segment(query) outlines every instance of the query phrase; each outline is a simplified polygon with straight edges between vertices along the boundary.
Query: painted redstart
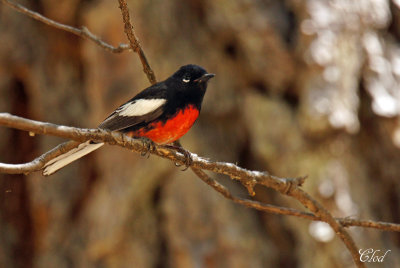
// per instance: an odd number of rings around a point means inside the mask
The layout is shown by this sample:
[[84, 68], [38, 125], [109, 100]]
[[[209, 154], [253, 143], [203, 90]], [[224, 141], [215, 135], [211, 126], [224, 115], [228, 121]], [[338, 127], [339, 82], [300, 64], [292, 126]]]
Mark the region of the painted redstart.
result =
[[[215, 76], [199, 66], [195, 65], [184, 65], [169, 78], [161, 82], [155, 84], [145, 89], [111, 113], [99, 126], [100, 129], [112, 131], [120, 131], [133, 138], [146, 138], [158, 144], [167, 144], [172, 143], [184, 135], [192, 126], [198, 117], [201, 109], [203, 98], [207, 88], [207, 83], [209, 79]], [[44, 175], [50, 175], [72, 162], [101, 147], [105, 143], [96, 143], [88, 141], [65, 153], [51, 160], [45, 164]]]

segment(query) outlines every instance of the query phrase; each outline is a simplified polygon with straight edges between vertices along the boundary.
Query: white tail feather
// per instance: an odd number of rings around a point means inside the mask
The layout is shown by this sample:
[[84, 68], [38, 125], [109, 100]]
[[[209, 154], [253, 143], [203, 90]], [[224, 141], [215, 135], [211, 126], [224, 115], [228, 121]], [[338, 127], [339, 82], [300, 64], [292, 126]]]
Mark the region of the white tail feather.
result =
[[90, 143], [90, 141], [86, 142], [78, 145], [78, 147], [74, 148], [66, 153], [59, 156], [49, 161], [49, 162], [45, 164], [45, 168], [42, 174], [46, 176], [50, 175], [54, 173], [65, 166], [76, 160], [97, 149], [104, 145], [104, 143]]

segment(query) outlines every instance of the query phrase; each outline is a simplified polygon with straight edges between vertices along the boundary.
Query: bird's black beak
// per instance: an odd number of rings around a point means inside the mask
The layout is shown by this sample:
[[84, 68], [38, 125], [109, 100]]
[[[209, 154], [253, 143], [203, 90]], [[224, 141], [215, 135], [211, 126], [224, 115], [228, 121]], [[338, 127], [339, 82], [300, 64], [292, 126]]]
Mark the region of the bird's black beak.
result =
[[204, 83], [202, 82], [207, 82], [207, 81], [215, 76], [215, 74], [210, 73], [206, 73], [208, 74], [205, 74], [199, 78], [193, 81], [195, 82]]

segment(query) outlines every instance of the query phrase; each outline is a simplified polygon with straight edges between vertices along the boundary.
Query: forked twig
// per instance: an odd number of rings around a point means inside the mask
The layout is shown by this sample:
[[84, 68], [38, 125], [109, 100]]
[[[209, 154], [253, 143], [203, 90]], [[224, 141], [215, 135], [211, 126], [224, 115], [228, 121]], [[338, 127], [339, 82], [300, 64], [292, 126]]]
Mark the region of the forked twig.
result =
[[82, 26], [81, 28], [77, 28], [64, 24], [55, 21], [44, 16], [25, 7], [21, 5], [8, 0], [0, 0], [5, 4], [11, 7], [21, 13], [55, 28], [69, 32], [81, 37], [92, 41], [104, 49], [111, 52], [116, 53], [120, 53], [126, 50], [130, 50], [130, 46], [126, 44], [120, 44], [117, 48], [103, 41], [98, 37], [89, 31], [86, 27]]

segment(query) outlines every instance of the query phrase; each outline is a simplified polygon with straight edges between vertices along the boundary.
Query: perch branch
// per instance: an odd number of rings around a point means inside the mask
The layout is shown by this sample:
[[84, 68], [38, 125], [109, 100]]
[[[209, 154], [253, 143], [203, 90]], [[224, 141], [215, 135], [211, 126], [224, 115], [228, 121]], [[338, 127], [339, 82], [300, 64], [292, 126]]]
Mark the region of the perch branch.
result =
[[117, 48], [103, 41], [98, 37], [89, 31], [86, 27], [82, 26], [81, 28], [77, 28], [57, 22], [44, 16], [25, 7], [21, 5], [8, 0], [0, 0], [5, 4], [18, 11], [19, 12], [24, 14], [34, 19], [44, 23], [48, 25], [74, 34], [81, 37], [92, 41], [104, 49], [111, 52], [116, 53], [120, 53], [126, 50], [130, 50], [130, 46], [126, 44], [120, 44]]
[[[146, 150], [142, 143], [129, 137], [115, 133], [110, 133], [94, 129], [82, 129], [58, 125], [31, 120], [26, 119], [5, 113], [0, 113], [0, 125], [21, 130], [28, 131], [39, 134], [45, 134], [78, 140], [76, 141], [70, 141], [59, 145], [50, 151], [28, 163], [22, 164], [8, 164], [0, 163], [0, 173], [15, 174], [25, 174], [41, 170], [45, 163], [77, 146], [81, 142], [95, 138], [92, 134], [96, 133], [98, 141], [107, 141], [111, 144], [117, 144], [130, 150], [134, 149], [138, 152], [143, 152]], [[236, 197], [230, 193], [228, 189], [215, 180], [209, 177], [205, 172], [200, 169], [195, 168], [194, 171], [202, 180], [226, 198], [245, 206], [270, 213], [300, 217], [306, 219], [318, 221], [325, 221], [312, 213], [300, 211], [295, 209], [276, 206], [265, 204], [257, 201]], [[335, 218], [345, 227], [356, 226], [383, 230], [400, 232], [400, 224], [381, 222], [366, 220], [359, 220], [348, 218]], [[173, 151], [169, 150], [170, 157], [163, 157], [172, 159], [173, 161], [181, 159], [183, 161], [182, 155]], [[196, 156], [199, 161], [206, 161], [218, 166], [219, 164]], [[162, 146], [156, 145], [157, 150], [166, 150]], [[241, 168], [229, 163], [222, 163], [232, 167]], [[218, 167], [219, 171], [224, 167]], [[129, 147], [122, 145], [124, 144], [129, 145]], [[210, 168], [209, 171], [216, 171]], [[233, 170], [228, 173], [235, 173]], [[191, 154], [193, 158], [196, 154]], [[279, 179], [284, 181], [285, 179]]]
[[[237, 203], [261, 210], [278, 214], [291, 215], [314, 220], [326, 221], [338, 234], [350, 251], [355, 249], [354, 243], [344, 228], [350, 226], [360, 226], [393, 231], [400, 231], [400, 226], [397, 224], [347, 219], [336, 219], [317, 202], [306, 193], [299, 187], [303, 182], [305, 178], [281, 178], [270, 175], [266, 172], [252, 171], [245, 169], [231, 163], [221, 162], [216, 162], [200, 157], [195, 154], [191, 153], [193, 161], [192, 166], [196, 174], [204, 181], [226, 197]], [[109, 132], [97, 129], [82, 129], [71, 127], [63, 126], [26, 119], [5, 113], [0, 113], [0, 125], [31, 132], [37, 134], [51, 135], [73, 140], [77, 142], [84, 142], [88, 140], [92, 140], [96, 142], [105, 142], [112, 145], [118, 145], [136, 152], [144, 152], [146, 150], [141, 141], [136, 140], [117, 132]], [[307, 213], [291, 209], [268, 205], [255, 201], [234, 197], [226, 188], [207, 176], [202, 170], [207, 170], [212, 172], [226, 175], [239, 181], [248, 188], [250, 194], [252, 193], [251, 189], [256, 185], [263, 185], [273, 189], [283, 194], [293, 197], [299, 201], [313, 213]], [[7, 173], [26, 173], [39, 170], [44, 164], [44, 163], [57, 156], [67, 149], [67, 145], [63, 144], [42, 156], [24, 166], [24, 164], [18, 165], [4, 164], [0, 165], [0, 171]], [[172, 150], [167, 149], [161, 145], [156, 145], [154, 150], [151, 153], [184, 165], [185, 159], [183, 155]], [[359, 256], [357, 252], [357, 261]]]

